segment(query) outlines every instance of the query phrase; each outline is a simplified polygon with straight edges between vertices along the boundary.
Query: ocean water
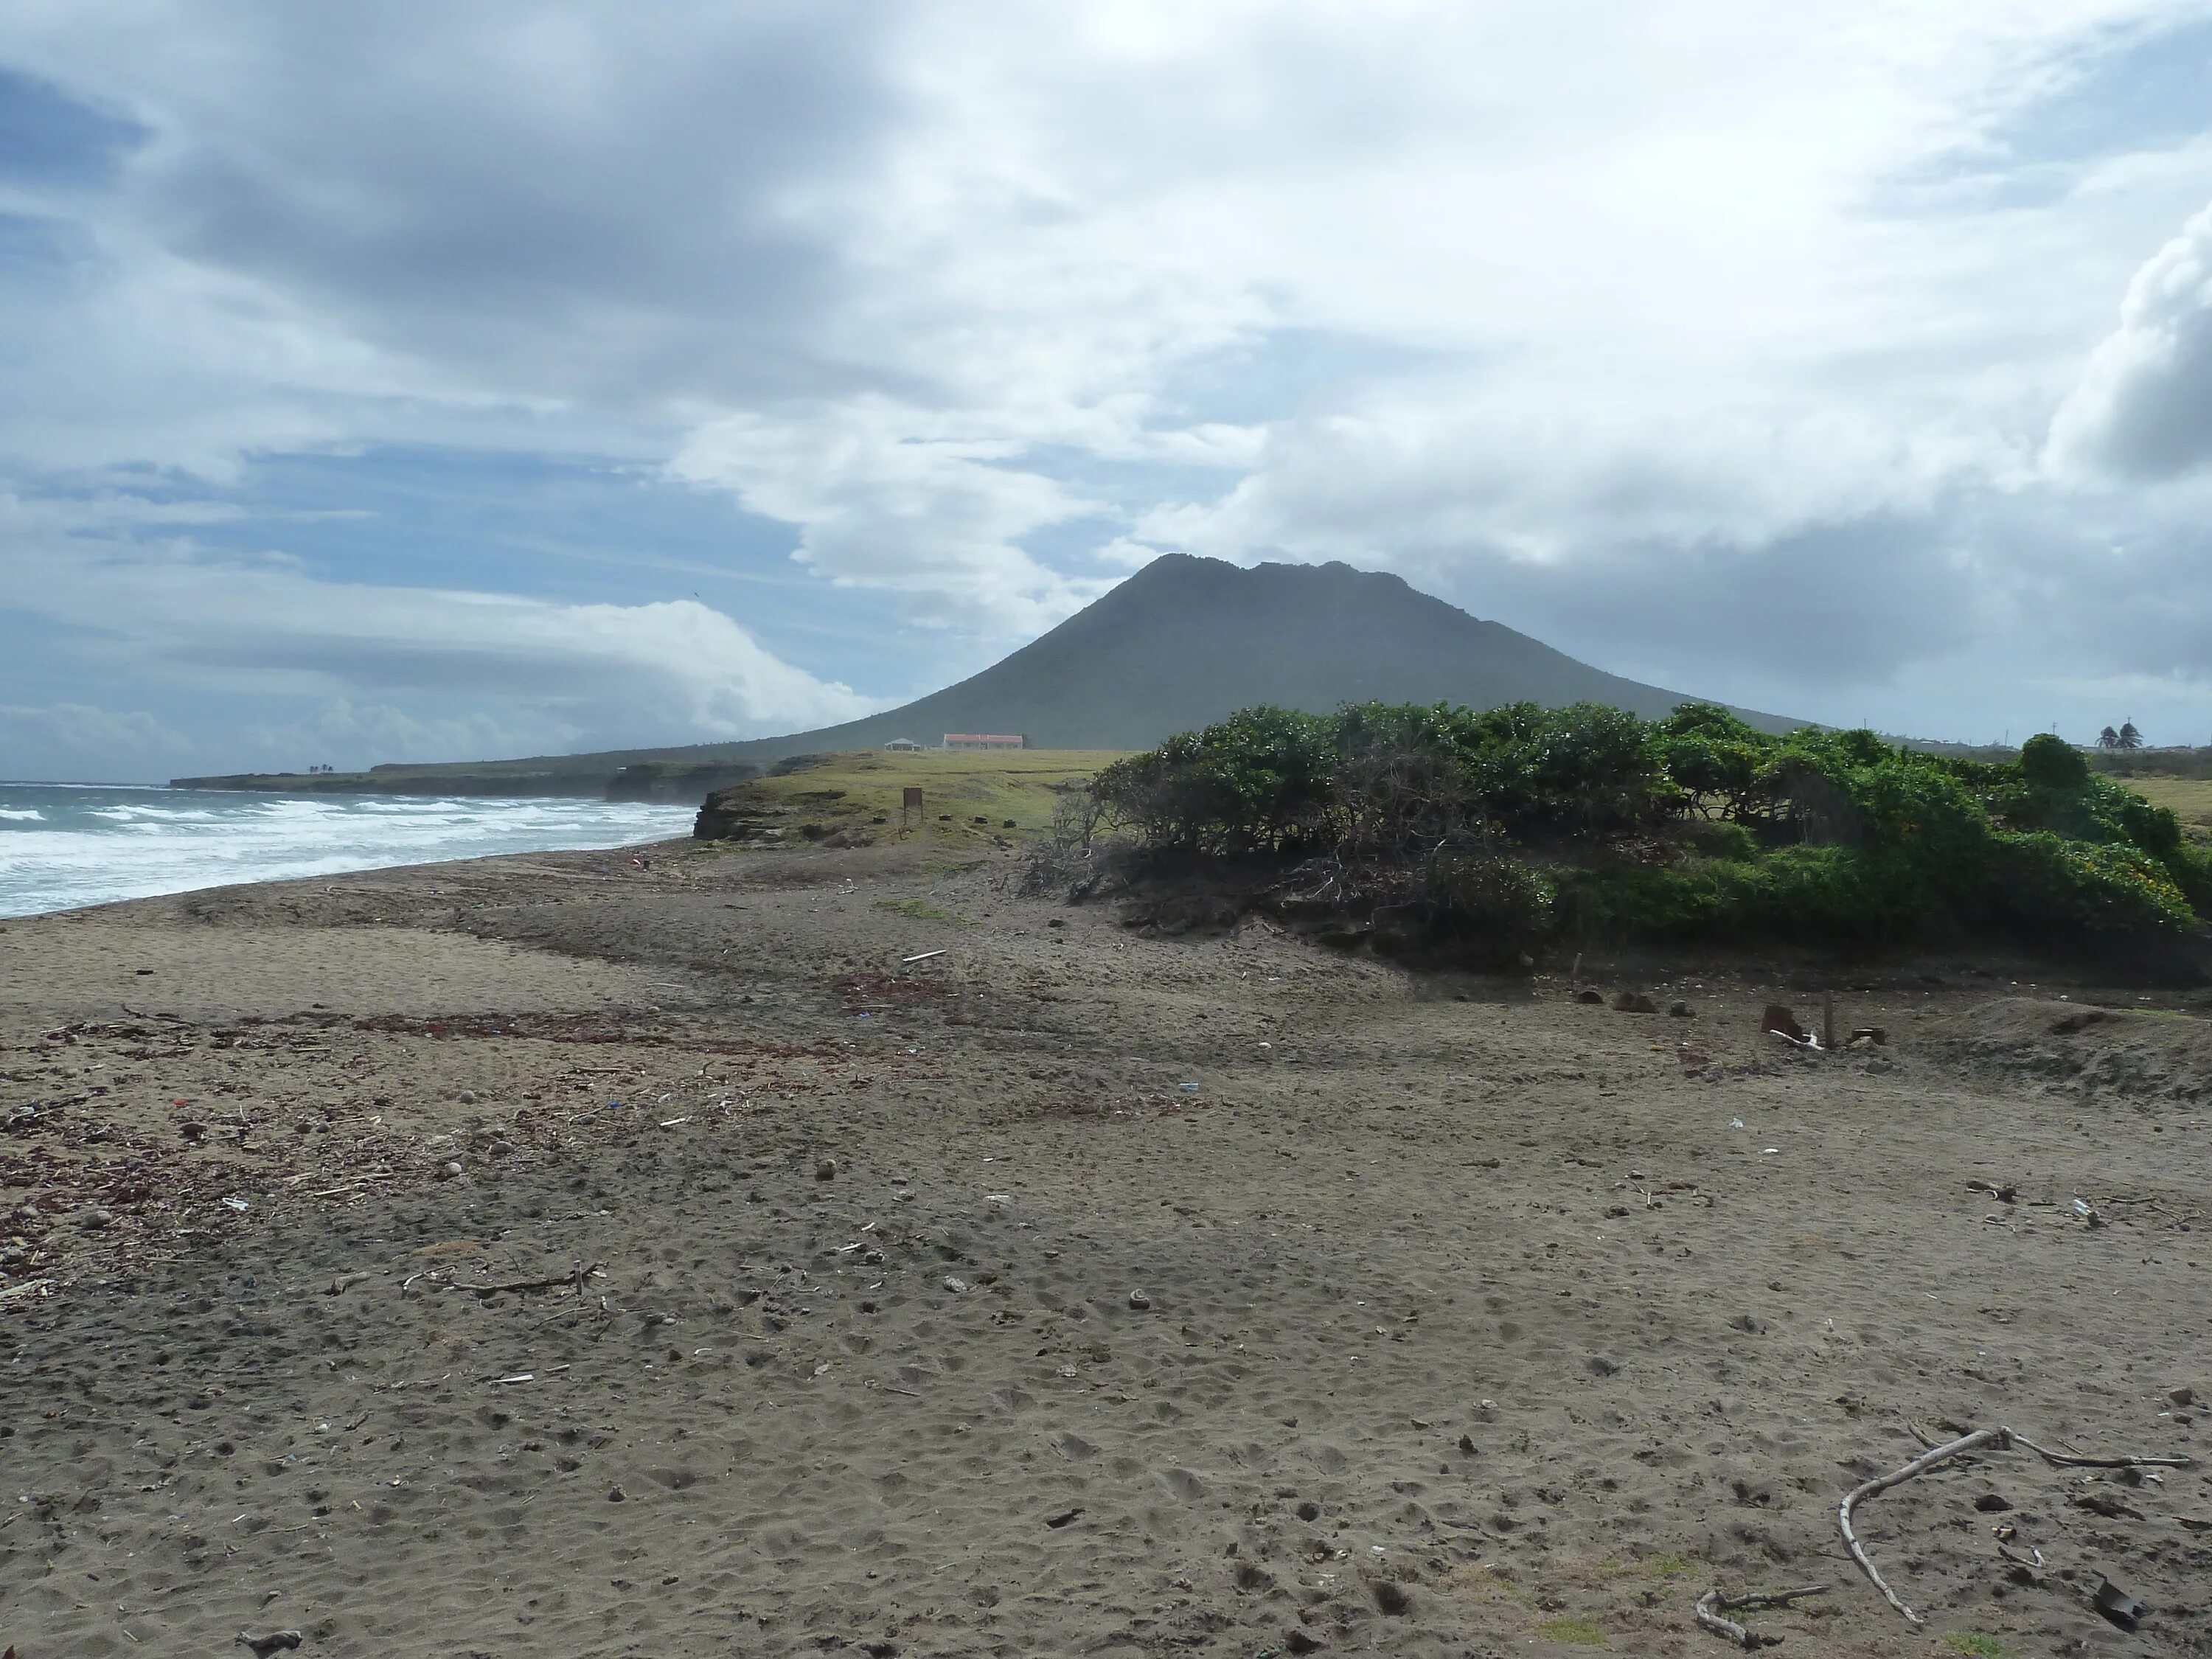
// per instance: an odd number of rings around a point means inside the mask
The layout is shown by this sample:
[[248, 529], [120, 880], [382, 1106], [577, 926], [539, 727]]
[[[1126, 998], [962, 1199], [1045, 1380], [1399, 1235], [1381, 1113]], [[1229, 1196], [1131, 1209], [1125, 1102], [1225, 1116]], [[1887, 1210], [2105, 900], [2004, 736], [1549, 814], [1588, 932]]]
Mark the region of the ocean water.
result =
[[580, 800], [287, 795], [0, 781], [0, 918], [214, 886], [529, 851], [611, 848], [684, 835], [694, 817], [691, 807]]

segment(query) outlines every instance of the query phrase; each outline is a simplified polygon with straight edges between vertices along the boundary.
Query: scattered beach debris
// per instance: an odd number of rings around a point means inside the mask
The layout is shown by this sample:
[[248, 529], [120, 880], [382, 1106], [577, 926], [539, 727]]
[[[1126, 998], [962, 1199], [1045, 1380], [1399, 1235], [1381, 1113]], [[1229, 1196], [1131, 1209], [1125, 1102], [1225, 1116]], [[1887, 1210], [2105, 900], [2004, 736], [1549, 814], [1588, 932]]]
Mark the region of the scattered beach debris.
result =
[[1694, 1614], [1698, 1624], [1749, 1651], [1782, 1643], [1782, 1637], [1753, 1632], [1741, 1624], [1723, 1616], [1729, 1613], [1767, 1608], [1790, 1608], [1797, 1600], [1828, 1593], [1826, 1585], [1809, 1585], [1787, 1590], [1729, 1596], [1716, 1588], [1701, 1595], [1694, 1605]]
[[526, 1279], [489, 1282], [453, 1281], [454, 1288], [484, 1296], [503, 1293], [520, 1293], [571, 1287], [580, 1295], [586, 1280], [605, 1275], [602, 1263], [595, 1262], [586, 1265], [580, 1261], [563, 1273]]
[[2107, 1577], [2100, 1577], [2099, 1587], [2092, 1597], [2093, 1606], [2110, 1621], [2124, 1630], [2131, 1632], [2136, 1629], [2140, 1621], [2154, 1610], [2125, 1587]]
[[2003, 1451], [2016, 1446], [2033, 1451], [2053, 1466], [2069, 1468], [2124, 1468], [2191, 1467], [2192, 1460], [2186, 1456], [2128, 1455], [2101, 1457], [2054, 1452], [2002, 1425], [1964, 1433], [1954, 1439], [1934, 1447], [1892, 1473], [1864, 1482], [1842, 1498], [1838, 1513], [1840, 1532], [1854, 1560], [1892, 1607], [1914, 1625], [1925, 1621], [1897, 1595], [1875, 1566], [1854, 1527], [1854, 1510], [1863, 1501], [1924, 1473], [1978, 1450]]
[[1761, 1030], [1785, 1037], [1795, 1043], [1803, 1044], [1809, 1041], [1809, 1035], [1799, 1023], [1792, 1009], [1782, 1004], [1768, 1004], [1762, 1013]]

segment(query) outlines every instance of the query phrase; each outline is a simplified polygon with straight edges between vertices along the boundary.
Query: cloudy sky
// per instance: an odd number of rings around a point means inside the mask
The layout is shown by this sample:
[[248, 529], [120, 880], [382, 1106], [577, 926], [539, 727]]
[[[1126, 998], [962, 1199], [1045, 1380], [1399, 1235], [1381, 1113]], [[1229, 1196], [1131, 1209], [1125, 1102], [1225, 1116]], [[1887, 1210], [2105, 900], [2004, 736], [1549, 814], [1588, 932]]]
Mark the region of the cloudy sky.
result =
[[2135, 719], [2154, 741], [2212, 741], [2212, 6], [2141, 0], [1179, 0], [571, 4], [15, 0], [0, 13], [0, 776], [155, 779], [189, 770], [500, 755], [789, 731], [922, 692], [987, 664], [1164, 550], [1378, 567], [1618, 672], [1782, 713], [1968, 739]]

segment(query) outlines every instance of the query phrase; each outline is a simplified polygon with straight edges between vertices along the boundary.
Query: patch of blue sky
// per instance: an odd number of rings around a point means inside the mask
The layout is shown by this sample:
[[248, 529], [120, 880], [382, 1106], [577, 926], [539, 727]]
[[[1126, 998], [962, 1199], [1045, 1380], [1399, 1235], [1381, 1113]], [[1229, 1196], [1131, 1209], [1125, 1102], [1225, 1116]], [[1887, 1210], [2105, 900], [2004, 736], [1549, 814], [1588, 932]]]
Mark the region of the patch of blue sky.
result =
[[1978, 143], [1950, 152], [1885, 183], [1875, 204], [1881, 210], [1905, 214], [1952, 212], [1966, 204], [1989, 210], [2032, 207], [2062, 198], [2087, 166], [2132, 154], [2174, 149], [2212, 131], [2212, 16], [2160, 27], [2109, 30], [2081, 48], [2058, 70], [2051, 91], [2011, 111], [1981, 133]]
[[0, 64], [0, 180], [27, 185], [81, 187], [102, 184], [112, 177], [128, 153], [146, 137], [146, 131], [132, 121], [86, 105], [45, 80]]
[[[210, 502], [238, 509], [229, 521], [182, 523], [183, 532], [204, 550], [248, 559], [280, 555], [321, 581], [508, 593], [562, 604], [638, 605], [694, 599], [737, 620], [779, 657], [821, 678], [843, 680], [871, 696], [902, 692], [911, 680], [896, 592], [842, 588], [830, 605], [825, 580], [790, 558], [799, 533], [792, 526], [742, 511], [729, 496], [663, 479], [653, 469], [561, 455], [432, 446], [377, 446], [352, 451], [274, 454], [257, 459], [230, 488], [191, 493], [153, 478], [106, 481], [179, 514]], [[870, 664], [878, 672], [854, 678], [854, 663]], [[149, 535], [177, 533], [155, 523]]]
[[0, 285], [14, 287], [45, 284], [80, 264], [93, 252], [90, 238], [76, 222], [48, 215], [0, 212]]
[[2060, 90], [2017, 115], [1990, 136], [2001, 152], [2023, 165], [2064, 162], [2173, 148], [2212, 129], [2212, 16], [2163, 29], [2114, 35], [2080, 63], [2077, 72]]

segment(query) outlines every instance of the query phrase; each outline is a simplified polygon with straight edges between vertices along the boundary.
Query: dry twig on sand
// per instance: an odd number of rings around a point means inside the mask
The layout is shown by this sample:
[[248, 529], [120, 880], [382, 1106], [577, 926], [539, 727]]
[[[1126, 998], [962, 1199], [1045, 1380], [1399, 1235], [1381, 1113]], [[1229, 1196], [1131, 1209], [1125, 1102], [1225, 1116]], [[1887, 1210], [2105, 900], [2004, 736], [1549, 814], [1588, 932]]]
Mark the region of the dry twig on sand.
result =
[[1897, 1595], [1874, 1566], [1853, 1527], [1853, 1512], [1858, 1503], [1929, 1470], [1982, 1448], [2002, 1451], [2016, 1445], [2033, 1451], [2055, 1466], [2091, 1468], [2190, 1467], [2191, 1460], [2186, 1456], [2133, 1456], [2095, 1457], [2052, 1451], [2002, 1425], [1970, 1432], [1931, 1449], [1891, 1474], [1863, 1483], [1844, 1497], [1838, 1510], [1840, 1532], [1853, 1559], [1891, 1606], [1916, 1626], [1925, 1621]]
[[1747, 1594], [1737, 1596], [1726, 1596], [1717, 1588], [1708, 1591], [1694, 1604], [1695, 1618], [1702, 1626], [1749, 1650], [1782, 1643], [1781, 1636], [1753, 1632], [1741, 1624], [1723, 1616], [1728, 1612], [1790, 1606], [1798, 1599], [1826, 1594], [1827, 1585], [1811, 1585], [1779, 1592]]
[[573, 1285], [580, 1295], [585, 1280], [603, 1272], [603, 1264], [594, 1262], [587, 1267], [580, 1262], [566, 1272], [559, 1274], [534, 1279], [486, 1283], [453, 1282], [454, 1288], [484, 1295], [503, 1292], [522, 1292]]

